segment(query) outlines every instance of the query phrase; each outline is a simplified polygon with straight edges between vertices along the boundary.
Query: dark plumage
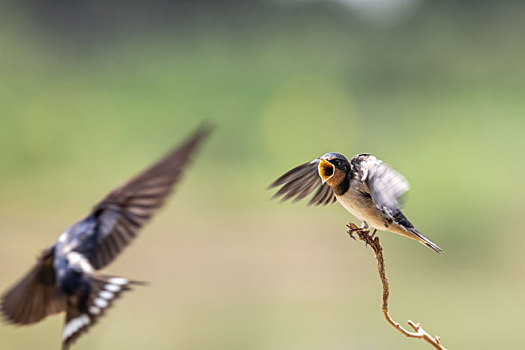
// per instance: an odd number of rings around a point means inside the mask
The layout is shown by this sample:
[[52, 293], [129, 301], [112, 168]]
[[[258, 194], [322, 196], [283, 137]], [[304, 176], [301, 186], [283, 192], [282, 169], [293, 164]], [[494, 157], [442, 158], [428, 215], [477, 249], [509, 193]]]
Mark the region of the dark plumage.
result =
[[308, 203], [310, 205], [326, 205], [336, 201], [335, 195], [332, 189], [326, 184], [322, 184], [321, 178], [317, 175], [317, 170], [319, 163], [319, 158], [310, 162], [301, 165], [287, 172], [272, 183], [269, 188], [274, 188], [284, 184], [272, 198], [283, 196], [282, 200], [284, 201], [295, 196], [294, 202], [304, 198], [317, 189], [315, 194]]
[[363, 227], [371, 226], [376, 229], [380, 229], [400, 234], [418, 241], [439, 253], [443, 252], [439, 247], [415, 228], [401, 211], [399, 199], [409, 188], [408, 183], [402, 175], [372, 155], [368, 154], [359, 154], [353, 157], [350, 161], [343, 155], [331, 152], [326, 154], [319, 158], [290, 170], [271, 184], [270, 188], [282, 186], [273, 197], [283, 196], [282, 200], [294, 198], [294, 202], [305, 197], [317, 189], [316, 195], [310, 200], [309, 204], [328, 204], [337, 201], [357, 218], [363, 221]]
[[140, 229], [164, 203], [167, 197], [181, 177], [190, 160], [210, 131], [208, 127], [202, 127], [181, 145], [173, 150], [158, 162], [129, 181], [111, 192], [99, 203], [93, 209], [87, 217], [68, 228], [51, 247], [45, 249], [30, 272], [20, 281], [2, 296], [1, 305], [2, 314], [7, 321], [14, 324], [25, 325], [37, 322], [49, 315], [66, 311], [66, 320], [63, 333], [63, 347], [66, 348], [98, 321], [115, 300], [124, 292], [130, 290], [132, 286], [141, 283], [120, 277], [104, 275], [96, 271], [108, 265], [136, 236]]

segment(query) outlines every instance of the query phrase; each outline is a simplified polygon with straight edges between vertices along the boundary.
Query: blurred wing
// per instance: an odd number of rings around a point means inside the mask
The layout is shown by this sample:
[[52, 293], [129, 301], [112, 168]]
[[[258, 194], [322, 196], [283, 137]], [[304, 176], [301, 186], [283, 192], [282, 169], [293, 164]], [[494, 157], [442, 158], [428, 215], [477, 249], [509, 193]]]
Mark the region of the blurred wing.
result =
[[55, 273], [53, 265], [54, 251], [54, 246], [45, 250], [38, 259], [37, 263], [23, 279], [16, 284], [13, 288], [3, 295], [1, 303], [1, 311], [6, 320], [11, 323], [23, 325], [34, 323], [39, 321], [48, 315], [60, 312], [65, 310], [65, 299], [56, 286], [55, 281]]
[[287, 172], [271, 184], [269, 188], [274, 188], [283, 185], [272, 198], [283, 196], [282, 201], [295, 197], [294, 202], [302, 199], [317, 189], [316, 193], [311, 199], [308, 204], [323, 205], [329, 204], [335, 202], [336, 198], [334, 193], [330, 186], [326, 184], [322, 184], [321, 178], [318, 174], [318, 170], [319, 158], [310, 162], [301, 165]]
[[409, 185], [406, 179], [399, 173], [386, 164], [381, 161], [376, 161], [378, 162], [369, 168], [366, 180], [372, 197], [377, 207], [384, 213], [391, 213], [400, 208], [399, 197], [409, 190]]
[[105, 266], [115, 258], [121, 251], [136, 235], [139, 230], [163, 204], [175, 185], [180, 179], [185, 168], [203, 140], [208, 136], [211, 130], [207, 127], [201, 127], [184, 143], [155, 164], [122, 186], [109, 193], [94, 209], [93, 214], [98, 222], [97, 231], [97, 244], [93, 254], [89, 259], [95, 269], [99, 269]]

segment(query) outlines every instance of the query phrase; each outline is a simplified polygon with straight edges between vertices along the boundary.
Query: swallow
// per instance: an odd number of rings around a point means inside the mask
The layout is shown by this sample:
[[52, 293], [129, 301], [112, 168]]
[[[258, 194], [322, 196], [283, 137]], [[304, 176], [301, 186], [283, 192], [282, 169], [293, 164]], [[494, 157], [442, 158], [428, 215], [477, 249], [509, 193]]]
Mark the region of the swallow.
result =
[[272, 198], [283, 196], [281, 200], [287, 200], [292, 198], [296, 201], [301, 200], [316, 190], [308, 205], [325, 205], [338, 202], [355, 217], [363, 222], [359, 230], [366, 230], [370, 227], [374, 229], [372, 236], [379, 230], [393, 232], [420, 242], [438, 253], [442, 254], [442, 249], [419, 231], [414, 226], [401, 211], [400, 198], [409, 188], [407, 180], [398, 172], [371, 154], [359, 154], [352, 157], [350, 161], [342, 154], [330, 152], [310, 162], [298, 166], [285, 173], [271, 184], [270, 189], [283, 185]]
[[201, 127], [181, 145], [170, 152], [162, 159], [121, 186], [112, 191], [94, 207], [88, 216], [65, 230], [54, 244], [43, 251], [32, 268], [24, 277], [2, 296], [0, 308], [6, 322], [18, 325], [27, 325], [38, 322], [47, 316], [65, 311], [65, 322], [62, 335], [62, 348], [67, 349], [81, 335], [89, 330], [107, 311], [116, 299], [136, 285], [145, 284], [122, 277], [102, 274], [98, 271], [113, 261], [116, 257], [136, 236], [142, 227], [164, 203], [202, 142], [210, 132], [209, 127]]

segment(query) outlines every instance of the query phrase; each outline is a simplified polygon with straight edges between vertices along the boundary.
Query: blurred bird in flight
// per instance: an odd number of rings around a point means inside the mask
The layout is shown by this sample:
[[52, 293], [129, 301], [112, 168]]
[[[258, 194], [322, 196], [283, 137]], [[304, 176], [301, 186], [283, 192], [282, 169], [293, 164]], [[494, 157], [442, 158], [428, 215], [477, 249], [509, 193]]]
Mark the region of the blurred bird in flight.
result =
[[[341, 154], [330, 152], [310, 162], [301, 165], [287, 172], [270, 185], [270, 189], [283, 185], [273, 197], [285, 196], [281, 200], [287, 200], [294, 197], [294, 202], [302, 199], [317, 189], [309, 204], [324, 205], [338, 202], [347, 210], [358, 219], [362, 221], [362, 226], [356, 230], [367, 231], [370, 225], [374, 230], [372, 236], [376, 233], [377, 229], [393, 232], [418, 241], [438, 253], [442, 253], [442, 249], [425, 236], [413, 226], [400, 209], [399, 197], [409, 190], [409, 184], [402, 175], [374, 156], [369, 154], [357, 154], [349, 160]], [[352, 235], [352, 229], [348, 232]]]
[[1, 311], [7, 322], [20, 325], [28, 325], [39, 321], [49, 315], [65, 311], [66, 315], [62, 338], [62, 348], [67, 348], [82, 334], [88, 331], [111, 306], [114, 300], [134, 285], [138, 285], [143, 283], [124, 278], [102, 274], [97, 271], [110, 263], [135, 237], [141, 228], [164, 203], [202, 142], [210, 132], [209, 127], [201, 127], [193, 135], [158, 162], [108, 194], [101, 202], [97, 204], [86, 218], [74, 224], [61, 234], [57, 242], [43, 251], [32, 269], [16, 284], [2, 296]]

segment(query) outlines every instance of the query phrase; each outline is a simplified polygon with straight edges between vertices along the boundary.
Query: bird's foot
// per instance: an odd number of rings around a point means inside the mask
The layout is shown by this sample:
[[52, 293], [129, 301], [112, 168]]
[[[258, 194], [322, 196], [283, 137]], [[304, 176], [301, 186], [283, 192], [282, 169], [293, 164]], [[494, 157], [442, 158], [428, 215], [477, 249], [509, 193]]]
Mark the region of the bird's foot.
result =
[[349, 230], [347, 232], [352, 239], [357, 240], [353, 233], [357, 233], [357, 234], [361, 240], [365, 242], [365, 247], [366, 247], [373, 242], [377, 229], [373, 229], [375, 230], [370, 234], [368, 233], [370, 232], [368, 224], [364, 221], [361, 227], [357, 227], [355, 224], [351, 223], [347, 224], [347, 226]]
[[368, 229], [368, 227], [363, 225], [363, 227], [357, 227], [354, 223], [350, 223], [345, 226], [347, 226], [349, 230], [347, 232], [352, 239], [356, 240], [354, 233], [357, 233], [358, 235], [362, 233], [369, 232]]
[[368, 247], [369, 243], [369, 241], [373, 241], [376, 233], [377, 231], [377, 229], [373, 229], [375, 230], [371, 233], [373, 234], [368, 235], [369, 240], [366, 240], [365, 243], [365, 247]]

